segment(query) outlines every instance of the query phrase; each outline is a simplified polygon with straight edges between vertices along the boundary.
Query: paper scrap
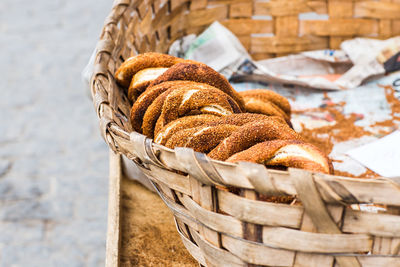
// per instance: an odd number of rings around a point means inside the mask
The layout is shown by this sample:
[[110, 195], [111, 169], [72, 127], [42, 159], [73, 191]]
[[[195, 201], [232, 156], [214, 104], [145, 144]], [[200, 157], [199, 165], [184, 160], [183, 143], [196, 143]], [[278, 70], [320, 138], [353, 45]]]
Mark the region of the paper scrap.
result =
[[395, 177], [400, 176], [400, 131], [396, 131], [378, 140], [373, 142], [351, 150], [346, 153], [351, 157], [359, 162], [368, 168], [382, 176], [387, 177]]
[[347, 172], [353, 175], [358, 176], [366, 172], [367, 170], [364, 165], [363, 165], [358, 161], [352, 158], [348, 155], [346, 155], [346, 152], [352, 149], [357, 148], [364, 145], [369, 144], [377, 140], [378, 140], [375, 136], [362, 136], [362, 137], [349, 140], [341, 142], [335, 143], [333, 148], [329, 156], [333, 161], [333, 165], [334, 169], [340, 171]]
[[237, 70], [240, 65], [247, 60], [251, 60], [251, 58], [247, 51], [243, 46], [238, 38], [229, 30], [217, 21], [213, 23], [191, 43], [184, 55], [184, 58], [202, 62], [219, 72], [228, 78]]

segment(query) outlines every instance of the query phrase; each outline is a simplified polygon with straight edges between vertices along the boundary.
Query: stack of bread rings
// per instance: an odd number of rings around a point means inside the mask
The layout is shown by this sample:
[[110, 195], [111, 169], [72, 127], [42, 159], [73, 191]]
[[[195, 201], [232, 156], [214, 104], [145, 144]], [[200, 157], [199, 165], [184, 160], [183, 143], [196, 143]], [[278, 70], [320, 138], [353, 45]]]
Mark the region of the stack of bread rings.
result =
[[287, 99], [273, 91], [261, 89], [251, 90], [238, 93], [234, 90], [226, 79], [217, 72], [203, 63], [174, 57], [169, 55], [156, 53], [145, 53], [127, 59], [118, 69], [115, 76], [118, 83], [127, 90], [128, 97], [132, 103], [130, 118], [133, 129], [152, 139], [157, 143], [170, 148], [179, 147], [189, 147], [199, 152], [206, 153], [210, 158], [230, 162], [248, 161], [263, 164], [271, 168], [283, 169], [290, 167], [300, 168], [316, 172], [332, 173], [333, 169], [330, 161], [326, 155], [313, 145], [305, 142], [300, 135], [293, 130], [290, 122], [291, 108]]

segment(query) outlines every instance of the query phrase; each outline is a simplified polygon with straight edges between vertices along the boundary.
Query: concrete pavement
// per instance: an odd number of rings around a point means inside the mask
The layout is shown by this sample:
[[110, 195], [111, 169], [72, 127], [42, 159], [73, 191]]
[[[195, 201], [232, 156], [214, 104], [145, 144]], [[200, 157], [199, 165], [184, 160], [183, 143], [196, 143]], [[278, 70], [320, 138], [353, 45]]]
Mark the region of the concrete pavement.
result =
[[83, 1], [40, 0], [36, 1], [12, 0], [1, 0], [0, 5], [0, 48], [1, 52], [0, 71], [0, 206], [0, 266], [104, 266], [107, 216], [108, 182], [108, 148], [100, 136], [97, 118], [91, 102], [87, 97], [80, 75], [95, 46], [104, 20], [111, 9], [112, 1], [87, 0]]

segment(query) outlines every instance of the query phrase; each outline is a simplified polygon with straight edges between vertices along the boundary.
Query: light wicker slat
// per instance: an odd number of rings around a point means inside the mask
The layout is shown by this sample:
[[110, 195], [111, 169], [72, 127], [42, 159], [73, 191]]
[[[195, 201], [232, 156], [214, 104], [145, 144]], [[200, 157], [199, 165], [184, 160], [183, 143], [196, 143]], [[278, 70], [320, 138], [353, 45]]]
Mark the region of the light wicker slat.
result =
[[222, 235], [222, 241], [223, 245], [231, 252], [236, 255], [241, 259], [246, 262], [253, 264], [260, 264], [276, 266], [292, 266], [295, 258], [296, 253], [292, 251], [272, 248], [265, 246], [259, 246], [255, 244], [251, 243], [242, 242], [241, 240], [235, 239], [228, 236]]
[[212, 212], [204, 209], [189, 197], [183, 195], [180, 199], [183, 204], [188, 210], [191, 214], [195, 215], [196, 219], [201, 223], [208, 226], [212, 230], [229, 234], [235, 236], [242, 236], [243, 232], [242, 226], [240, 221], [232, 217]]
[[[263, 237], [264, 243], [268, 245], [285, 249], [306, 252], [336, 253], [357, 252], [362, 252], [369, 251], [372, 246], [372, 240], [367, 235], [345, 234], [330, 234], [312, 233], [279, 227], [263, 227]], [[286, 237], [290, 236], [290, 238]]]
[[145, 176], [151, 177], [156, 180], [170, 186], [172, 190], [173, 189], [185, 194], [190, 195], [191, 193], [189, 182], [187, 176], [184, 176], [176, 173], [172, 173], [169, 171], [167, 171], [154, 165], [150, 165], [149, 170], [145, 169], [142, 168], [142, 171], [147, 175]]
[[190, 241], [186, 236], [186, 235], [182, 233], [182, 229], [178, 226], [178, 223], [175, 219], [175, 221], [177, 224], [177, 228], [178, 232], [182, 239], [184, 245], [191, 254], [200, 264], [205, 265], [206, 263], [206, 262], [202, 253], [198, 246], [197, 246]]
[[[219, 206], [220, 210], [232, 215], [242, 221], [257, 224], [273, 226], [282, 226], [292, 228], [299, 229], [303, 214], [303, 207], [299, 206], [291, 206], [283, 204], [278, 204], [247, 199], [225, 191], [219, 191], [218, 194]], [[231, 204], [235, 202], [235, 206]]]
[[193, 232], [193, 236], [195, 241], [199, 246], [205, 256], [206, 260], [206, 265], [213, 266], [222, 266], [220, 265], [239, 267], [239, 266], [243, 267], [247, 265], [247, 264], [236, 256], [232, 254], [226, 250], [221, 249], [214, 245], [206, 241], [201, 235], [196, 232]]
[[[173, 41], [187, 34], [202, 32], [208, 25], [217, 20], [234, 32], [254, 59], [268, 58], [312, 49], [338, 48], [342, 41], [357, 36], [385, 38], [400, 34], [400, 0], [371, 1], [317, 0], [191, 0], [115, 0], [111, 14], [106, 18], [101, 36], [96, 48], [96, 54], [91, 85], [94, 106], [98, 116], [102, 136], [113, 151], [124, 154], [138, 166], [155, 186], [161, 197], [174, 214], [178, 231], [186, 248], [201, 265], [222, 266], [400, 266], [400, 181], [383, 178], [370, 180], [311, 173], [299, 170], [279, 171], [267, 169], [265, 166], [246, 162], [234, 164], [212, 160], [190, 149], [177, 148], [173, 150], [153, 143], [150, 139], [132, 131], [129, 121], [130, 104], [123, 89], [117, 86], [113, 74], [124, 60], [133, 55], [149, 51], [166, 52]], [[302, 204], [290, 205], [260, 201], [260, 194], [275, 196], [297, 195]], [[375, 213], [351, 210], [350, 204], [378, 204], [386, 207], [386, 211]], [[322, 19], [304, 19], [303, 13], [316, 12]], [[238, 194], [226, 191], [223, 187], [235, 187]]]
[[119, 266], [119, 261], [120, 257], [119, 252], [121, 239], [120, 218], [120, 208], [121, 190], [120, 190], [122, 174], [121, 156], [117, 154], [110, 150], [109, 155], [109, 189], [108, 212], [107, 232], [106, 253], [105, 266], [110, 267]]
[[368, 1], [362, 1], [360, 2], [356, 2], [355, 5], [354, 10], [355, 16], [362, 17], [374, 18], [379, 19], [386, 19], [384, 20], [391, 19], [397, 19], [399, 18], [400, 6], [398, 3], [394, 3], [381, 1], [382, 2]]

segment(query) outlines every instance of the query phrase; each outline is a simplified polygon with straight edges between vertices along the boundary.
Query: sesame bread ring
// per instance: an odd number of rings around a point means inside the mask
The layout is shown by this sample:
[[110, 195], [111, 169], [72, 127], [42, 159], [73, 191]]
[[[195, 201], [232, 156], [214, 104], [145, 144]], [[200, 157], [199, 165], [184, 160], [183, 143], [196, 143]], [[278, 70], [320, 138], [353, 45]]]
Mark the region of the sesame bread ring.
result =
[[222, 117], [217, 120], [213, 122], [208, 123], [207, 125], [211, 126], [223, 124], [227, 124], [232, 125], [241, 126], [250, 122], [259, 121], [266, 119], [272, 119], [276, 120], [281, 123], [286, 123], [285, 120], [278, 116], [267, 116], [263, 114], [249, 113], [236, 113], [234, 114]]
[[[155, 100], [159, 96], [166, 91], [170, 89], [177, 89], [183, 87], [192, 86], [196, 86], [196, 88], [202, 87], [209, 88], [209, 86], [205, 84], [190, 82], [192, 81], [169, 81], [150, 87], [142, 94], [140, 96], [133, 105], [131, 109], [130, 116], [132, 126], [135, 131], [142, 133], [142, 124], [145, 113], [149, 107]], [[160, 110], [161, 113], [162, 102], [158, 104], [161, 104]]]
[[148, 68], [154, 68], [158, 67], [167, 68], [173, 66], [173, 65], [184, 61], [184, 59], [179, 58], [165, 54], [158, 53], [152, 52], [148, 52], [150, 53], [145, 53], [137, 55], [127, 59], [118, 69], [115, 74], [116, 81], [125, 88], [128, 88], [134, 75], [141, 70]]
[[143, 93], [153, 80], [154, 80], [167, 70], [169, 68], [164, 68], [158, 67], [160, 68], [147, 68], [140, 71], [136, 73], [133, 77], [129, 86], [128, 93], [128, 99], [130, 100], [134, 103], [139, 96]]
[[265, 102], [270, 102], [272, 103], [280, 109], [286, 114], [287, 114], [289, 117], [291, 113], [291, 109], [289, 101], [286, 98], [279, 94], [273, 91], [265, 89], [251, 89], [253, 90], [248, 90], [240, 92], [238, 93], [243, 97], [257, 99], [261, 100]]
[[[214, 116], [212, 119], [199, 119], [203, 116], [211, 116], [209, 115], [197, 115], [184, 117], [169, 123], [158, 135], [163, 135], [163, 142], [157, 142], [157, 137], [155, 142], [162, 144], [166, 144], [166, 146], [171, 148], [178, 146], [190, 147], [199, 152], [207, 153], [221, 142], [224, 138], [228, 137], [231, 133], [239, 127], [249, 122], [258, 121], [268, 118], [269, 119], [273, 118], [282, 123], [286, 122], [280, 117], [269, 117], [261, 114], [243, 113], [238, 113], [218, 118]], [[164, 132], [167, 127], [171, 129], [169, 135], [161, 134]], [[194, 127], [198, 122], [202, 127]], [[180, 125], [174, 128], [176, 122]], [[181, 120], [187, 122], [185, 123], [179, 122]]]
[[165, 72], [150, 84], [155, 85], [165, 81], [178, 80], [189, 80], [202, 83], [205, 83], [215, 87], [221, 90], [233, 98], [237, 103], [242, 110], [244, 110], [244, 102], [242, 98], [231, 86], [228, 81], [224, 76], [220, 74], [210, 67], [202, 63], [190, 61], [179, 63], [171, 67]]
[[256, 144], [248, 149], [237, 153], [228, 158], [227, 161], [230, 162], [247, 161], [264, 164], [267, 166], [279, 166], [299, 168], [315, 172], [332, 173], [333, 169], [331, 164], [326, 155], [313, 145], [297, 140], [273, 140]]
[[180, 131], [175, 134], [167, 141], [166, 146], [170, 148], [179, 147], [188, 147], [198, 152], [207, 153], [217, 146], [220, 142], [230, 135], [239, 128], [239, 126], [229, 125], [217, 125], [215, 126], [201, 126], [193, 128], [186, 129]]
[[164, 102], [161, 113], [158, 119], [153, 133], [156, 134], [166, 125], [170, 122], [187, 115], [204, 114], [209, 114], [217, 116], [226, 116], [235, 113], [241, 112], [239, 107], [231, 97], [220, 90], [210, 86], [206, 89], [202, 88], [182, 88], [172, 91], [167, 97]]
[[167, 97], [174, 89], [172, 88], [166, 91], [157, 97], [153, 102], [147, 109], [143, 117], [142, 125], [141, 129], [143, 134], [150, 138], [154, 138], [154, 129], [156, 125], [157, 121], [160, 116], [162, 111], [163, 105]]
[[247, 149], [252, 146], [258, 143], [275, 139], [292, 140], [301, 140], [302, 138], [286, 124], [284, 124], [272, 118], [268, 118], [261, 121], [250, 122], [242, 126], [222, 142], [208, 154], [211, 158], [219, 160], [225, 160], [234, 154]]
[[206, 114], [200, 114], [198, 115], [188, 116], [182, 117], [173, 121], [169, 123], [158, 132], [154, 139], [154, 142], [163, 145], [165, 145], [168, 140], [176, 133], [180, 131], [185, 129], [197, 127], [219, 119], [219, 117], [214, 115]]
[[143, 119], [142, 130], [143, 134], [151, 138], [155, 135], [166, 125], [177, 118], [189, 115], [202, 114], [209, 114], [219, 116], [227, 115], [236, 112], [241, 112], [240, 109], [234, 100], [221, 91], [209, 85], [192, 82], [188, 85], [177, 88], [172, 87], [157, 97], [145, 112]]
[[270, 102], [266, 102], [262, 100], [254, 98], [248, 97], [243, 97], [243, 98], [245, 102], [245, 108], [246, 112], [262, 114], [270, 116], [279, 116], [285, 119], [285, 121], [290, 122], [290, 117], [274, 104]]
[[280, 116], [285, 119], [288, 125], [291, 126], [290, 117], [290, 105], [287, 99], [280, 95], [274, 92], [269, 90], [259, 89], [255, 89], [238, 93], [244, 98], [246, 112], [256, 113], [263, 114], [271, 116]]
[[[246, 113], [237, 113], [222, 117], [218, 117], [214, 115], [205, 115], [205, 114], [190, 116], [186, 116], [173, 121], [169, 123], [164, 127], [160, 130], [155, 138], [155, 142], [160, 144], [165, 145], [170, 138], [176, 133], [182, 130], [192, 128], [199, 126], [209, 126], [228, 125], [241, 126], [249, 122], [262, 120], [269, 117], [265, 115], [260, 114]], [[282, 123], [286, 122], [280, 117], [272, 117], [274, 118]]]

